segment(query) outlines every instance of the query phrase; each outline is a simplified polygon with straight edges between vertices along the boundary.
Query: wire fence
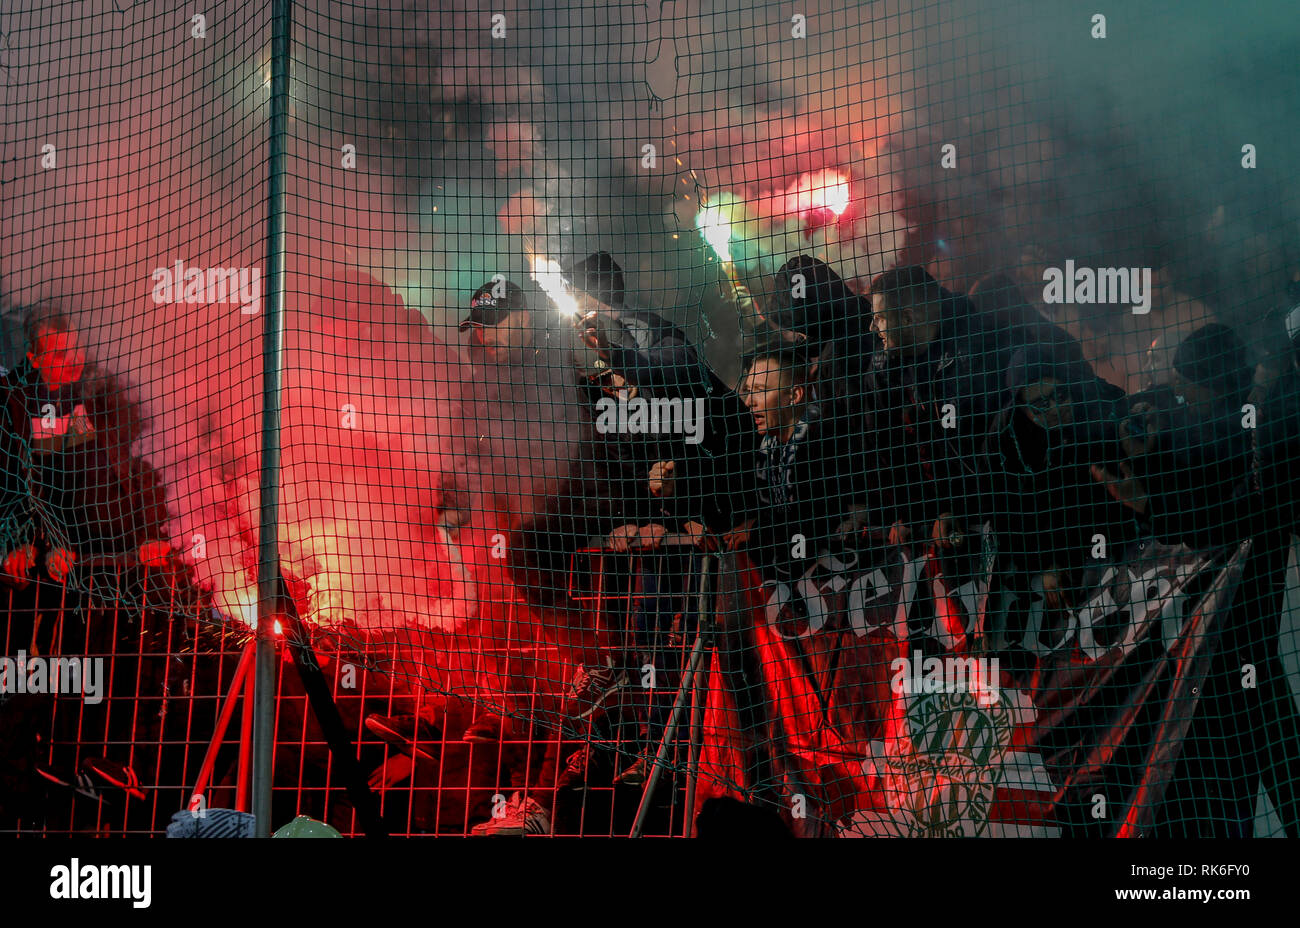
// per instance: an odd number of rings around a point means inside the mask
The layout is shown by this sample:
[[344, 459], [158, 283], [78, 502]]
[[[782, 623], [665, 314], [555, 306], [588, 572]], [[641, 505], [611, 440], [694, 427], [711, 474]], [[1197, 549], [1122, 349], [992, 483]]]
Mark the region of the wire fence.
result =
[[302, 814], [350, 835], [690, 835], [759, 829], [802, 836], [1242, 836], [1300, 829], [1300, 706], [1295, 629], [1295, 480], [1300, 444], [1300, 193], [1286, 157], [1295, 139], [1295, 21], [1282, 3], [1235, 24], [1207, 5], [1140, 0], [1123, 19], [1022, 0], [984, 4], [911, 2], [532, 4], [215, 3], [196, 11], [126, 3], [18, 7], [0, 14], [3, 378], [0, 382], [0, 572], [6, 619], [0, 678], [0, 833], [201, 834], [204, 822], [267, 833]]
[[[210, 808], [249, 811], [250, 678], [240, 667], [253, 639], [246, 625], [218, 621], [176, 577], [149, 577], [155, 591], [154, 609], [130, 610], [105, 589], [97, 601], [47, 581], [7, 593], [6, 652], [45, 662], [68, 656], [92, 667], [86, 698], [14, 693], [6, 701], [8, 745], [22, 763], [5, 792], [6, 834], [162, 835], [178, 810], [200, 819]], [[553, 652], [518, 642], [516, 629], [499, 649], [480, 646], [465, 655], [465, 684], [455, 692], [410, 686], [402, 667], [420, 668], [422, 643], [392, 632], [358, 638], [339, 632], [316, 635], [311, 648], [379, 800], [391, 836], [462, 835], [491, 820], [491, 810], [517, 791], [554, 793], [554, 835], [614, 836], [630, 834], [642, 801], [643, 783], [614, 784], [613, 750], [631, 755], [652, 708], [671, 707], [679, 681], [664, 679], [657, 689], [630, 694], [619, 724], [558, 726], [559, 714], [542, 708], [558, 695], [542, 691], [529, 665], [557, 659]], [[363, 834], [283, 640], [276, 677], [273, 803], [278, 819], [306, 815], [330, 823], [345, 835]], [[675, 625], [638, 630], [632, 579], [641, 573], [632, 562], [606, 573], [600, 563], [612, 555], [597, 548], [582, 557], [597, 569], [574, 572], [586, 595], [627, 633], [627, 651], [653, 666], [655, 657], [675, 653], [680, 667], [689, 636], [679, 623], [686, 594], [673, 597]], [[670, 772], [647, 807], [639, 834], [681, 836], [690, 824], [683, 812], [687, 734], [683, 724], [662, 762]], [[461, 733], [502, 704], [510, 707], [508, 728], [478, 742], [465, 742]], [[418, 734], [396, 738], [379, 721], [414, 716], [425, 720]], [[119, 563], [110, 577], [126, 587], [131, 571]], [[670, 604], [656, 595], [655, 609]]]

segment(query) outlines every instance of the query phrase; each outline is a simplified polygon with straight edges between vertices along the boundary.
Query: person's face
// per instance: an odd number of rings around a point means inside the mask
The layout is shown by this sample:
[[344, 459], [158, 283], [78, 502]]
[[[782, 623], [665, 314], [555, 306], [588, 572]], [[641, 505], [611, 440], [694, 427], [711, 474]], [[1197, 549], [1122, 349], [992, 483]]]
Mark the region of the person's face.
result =
[[516, 310], [496, 325], [488, 326], [472, 326], [471, 331], [471, 344], [482, 351], [488, 359], [497, 362], [509, 362], [516, 352], [528, 347], [531, 341], [531, 313], [526, 310]]
[[777, 363], [768, 359], [761, 359], [752, 366], [741, 385], [741, 396], [754, 418], [759, 435], [775, 434], [781, 435], [795, 424], [801, 412], [804, 391], [801, 386], [792, 386], [789, 374], [783, 372]]
[[56, 389], [76, 383], [81, 379], [85, 369], [86, 355], [80, 344], [76, 333], [68, 331], [47, 331], [38, 335], [28, 356], [34, 367], [48, 385]]
[[1073, 413], [1072, 404], [1062, 385], [1052, 378], [1045, 378], [1025, 386], [1022, 391], [1022, 402], [1031, 421], [1040, 428], [1047, 430], [1055, 429], [1073, 423]]
[[928, 326], [918, 324], [919, 315], [910, 308], [900, 309], [892, 305], [884, 294], [872, 294], [872, 330], [878, 335], [886, 351], [909, 354], [930, 341], [931, 333]]

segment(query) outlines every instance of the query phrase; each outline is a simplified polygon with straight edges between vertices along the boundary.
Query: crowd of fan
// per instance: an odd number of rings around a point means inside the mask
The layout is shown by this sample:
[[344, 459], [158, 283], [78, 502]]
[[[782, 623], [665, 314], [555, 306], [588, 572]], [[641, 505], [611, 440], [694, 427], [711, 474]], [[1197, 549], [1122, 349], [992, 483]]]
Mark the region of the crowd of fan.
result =
[[[621, 269], [603, 252], [568, 270], [569, 282], [601, 307], [570, 323], [512, 282], [491, 281], [476, 292], [461, 327], [475, 362], [505, 370], [579, 363], [576, 377], [590, 411], [580, 452], [560, 493], [510, 539], [510, 566], [519, 590], [544, 611], [576, 611], [567, 576], [575, 551], [596, 535], [612, 551], [637, 551], [654, 564], [638, 577], [635, 641], [645, 660], [673, 664], [662, 642], [694, 633], [682, 602], [705, 550], [743, 551], [765, 579], [789, 582], [805, 572], [819, 552], [872, 538], [948, 551], [960, 550], [980, 525], [991, 525], [1001, 555], [1027, 590], [1032, 584], [1058, 614], [1078, 605], [1099, 534], [1112, 552], [1143, 536], [1205, 550], [1253, 538], [1254, 548], [1240, 599], [1248, 603], [1225, 633], [1223, 667], [1254, 663], [1271, 690], [1248, 705], [1226, 684], [1215, 725], [1191, 738], [1221, 742], [1223, 725], [1297, 745], [1300, 731], [1276, 650], [1300, 452], [1300, 306], [1286, 318], [1289, 367], [1266, 376], [1232, 328], [1207, 324], [1181, 341], [1169, 372], [1132, 395], [1096, 376], [1075, 339], [1043, 318], [1005, 277], [989, 278], [965, 296], [948, 291], [919, 266], [892, 268], [858, 295], [825, 263], [801, 255], [780, 268], [768, 306], [739, 286], [735, 294], [746, 342], [739, 383], [729, 389], [679, 327], [657, 313], [627, 307]], [[0, 530], [7, 545], [0, 571], [11, 586], [27, 585], [36, 570], [61, 583], [76, 564], [111, 556], [154, 565], [167, 557], [165, 492], [156, 475], [129, 454], [142, 423], [111, 378], [89, 367], [78, 333], [57, 313], [35, 313], [27, 324], [27, 358], [0, 382]], [[596, 404], [603, 398], [699, 401], [704, 411], [701, 435], [599, 430]], [[571, 716], [590, 719], [628, 679], [627, 649], [598, 628], [598, 647], [579, 657], [569, 692]], [[1273, 771], [1270, 790], [1286, 821], [1297, 822], [1299, 776], [1261, 740], [1253, 767], [1220, 751], [1206, 761], [1218, 779], [1256, 782]], [[639, 739], [646, 752], [615, 779], [634, 786], [645, 781], [671, 705], [672, 687], [659, 684], [641, 711]], [[548, 830], [547, 811], [535, 798], [515, 798], [508, 817], [486, 824], [484, 833]], [[371, 717], [369, 728], [394, 743], [409, 742], [428, 720]], [[464, 738], [480, 742], [504, 737], [512, 722], [490, 714], [476, 720]], [[1246, 787], [1219, 796], [1225, 821], [1245, 821]], [[579, 752], [557, 782], [580, 775], [590, 759]]]
[[[633, 658], [608, 634], [600, 657], [580, 660], [569, 690], [571, 715], [588, 718], [629, 682], [628, 668], [674, 663], [657, 642], [683, 633], [683, 597], [702, 550], [744, 551], [766, 580], [790, 582], [806, 571], [820, 553], [875, 538], [891, 544], [930, 545], [939, 556], [961, 549], [983, 524], [994, 531], [1005, 583], [1040, 592], [1058, 632], [1085, 593], [1083, 571], [1096, 562], [1099, 535], [1113, 558], [1138, 538], [1206, 550], [1253, 538], [1252, 558], [1218, 666], [1221, 677], [1250, 661], [1268, 681], [1247, 701], [1240, 688], [1220, 682], [1189, 737], [1187, 781], [1217, 784], [1170, 801], [1169, 820], [1181, 822], [1177, 803], [1218, 804], [1214, 827], [1233, 834], [1248, 829], [1261, 774], [1286, 822], [1297, 823], [1300, 729], [1277, 647], [1300, 452], [1300, 306], [1285, 319], [1291, 346], [1283, 372], [1256, 366], [1238, 333], [1219, 323], [1206, 324], [1181, 341], [1169, 372], [1151, 370], [1145, 388], [1132, 395], [1096, 376], [1076, 339], [1044, 318], [1004, 275], [987, 278], [965, 295], [950, 292], [919, 266], [891, 268], [859, 295], [822, 261], [801, 255], [780, 268], [768, 306], [736, 287], [745, 346], [739, 383], [729, 390], [679, 328], [657, 313], [627, 308], [621, 269], [602, 252], [569, 269], [570, 284], [601, 305], [576, 325], [581, 381], [593, 406], [601, 397], [702, 400], [705, 432], [696, 444], [666, 430], [650, 434], [590, 429], [569, 481], [547, 511], [515, 534], [510, 554], [518, 587], [541, 607], [566, 611], [566, 571], [577, 546], [598, 535], [609, 549], [642, 554]], [[480, 287], [461, 326], [483, 363], [509, 367], [564, 364], [572, 348], [564, 319], [510, 283]], [[618, 782], [644, 782], [674, 694], [661, 683], [641, 712], [642, 757], [618, 775]], [[483, 826], [488, 832], [546, 830], [545, 799], [515, 797], [509, 821]], [[465, 735], [474, 740], [500, 736], [503, 722], [493, 715]], [[1228, 731], [1242, 736], [1237, 755], [1222, 751]], [[565, 775], [577, 775], [587, 757], [572, 756]]]

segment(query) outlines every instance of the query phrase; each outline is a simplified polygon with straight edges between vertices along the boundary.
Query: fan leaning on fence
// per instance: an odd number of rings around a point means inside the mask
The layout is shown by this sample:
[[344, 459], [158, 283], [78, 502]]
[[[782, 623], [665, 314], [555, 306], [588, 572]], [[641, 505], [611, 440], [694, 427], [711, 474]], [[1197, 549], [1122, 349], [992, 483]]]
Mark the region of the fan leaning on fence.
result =
[[90, 363], [82, 337], [68, 317], [56, 310], [38, 309], [30, 312], [24, 327], [27, 351], [24, 361], [0, 380], [0, 541], [4, 548], [0, 579], [20, 587], [28, 585], [32, 569], [40, 566], [55, 582], [64, 583], [78, 564], [94, 558], [128, 556], [150, 566], [165, 561], [170, 546], [162, 539], [166, 516], [164, 488], [151, 467], [131, 457], [131, 446], [144, 429], [139, 410], [116, 380]]

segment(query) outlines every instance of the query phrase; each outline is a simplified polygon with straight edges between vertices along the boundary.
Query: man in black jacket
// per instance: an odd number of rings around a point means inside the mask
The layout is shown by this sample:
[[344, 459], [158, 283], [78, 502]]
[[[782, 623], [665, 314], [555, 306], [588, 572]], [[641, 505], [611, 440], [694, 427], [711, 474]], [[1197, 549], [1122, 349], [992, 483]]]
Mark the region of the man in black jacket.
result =
[[873, 467], [887, 521], [893, 525], [896, 542], [928, 531], [942, 547], [950, 547], [960, 536], [956, 528], [962, 521], [977, 522], [989, 513], [980, 511], [987, 497], [988, 474], [979, 453], [998, 402], [1002, 361], [998, 345], [979, 324], [968, 301], [946, 291], [921, 266], [896, 268], [877, 277], [871, 287], [874, 329], [882, 342], [867, 378], [869, 393], [868, 439], [874, 452]]
[[799, 576], [845, 527], [846, 516], [862, 502], [857, 470], [845, 439], [823, 417], [819, 404], [813, 399], [812, 376], [806, 351], [797, 347], [784, 346], [763, 349], [751, 355], [744, 364], [740, 393], [749, 409], [761, 440], [755, 457], [754, 484], [746, 520], [723, 538], [727, 549], [746, 547], [759, 570], [769, 579], [789, 581]]
[[[1093, 468], [1113, 468], [1122, 455], [1115, 411], [1124, 393], [1099, 379], [1083, 359], [1076, 359], [1065, 345], [1048, 342], [1019, 349], [1013, 354], [1006, 377], [1005, 405], [993, 421], [985, 451], [993, 478], [993, 526], [998, 535], [998, 550], [1006, 580], [1030, 602], [1033, 588], [1041, 588], [1044, 613], [1039, 640], [1053, 647], [1067, 628], [1068, 610], [1077, 606], [1085, 568], [1099, 556], [1095, 538], [1100, 533], [1108, 553], [1116, 553], [1137, 537], [1137, 516], [1094, 480]], [[1008, 567], [1016, 568], [1015, 575], [1005, 575]]]
[[1258, 790], [1262, 782], [1289, 835], [1300, 826], [1300, 716], [1277, 649], [1291, 526], [1287, 522], [1292, 487], [1287, 476], [1288, 430], [1297, 421], [1284, 377], [1258, 412], [1258, 427], [1251, 422], [1253, 369], [1243, 342], [1226, 326], [1211, 323], [1187, 336], [1174, 355], [1174, 376], [1166, 391], [1173, 401], [1155, 395], [1121, 426], [1133, 462], [1126, 478], [1110, 483], [1113, 492], [1147, 516], [1151, 530], [1164, 541], [1213, 550], [1251, 539], [1252, 547], [1230, 611], [1220, 620], [1218, 644], [1168, 792], [1156, 822], [1158, 835], [1243, 838], [1252, 834]]
[[637, 704], [641, 755], [617, 775], [616, 782], [633, 785], [643, 782], [650, 770], [649, 758], [662, 736], [681, 671], [681, 648], [670, 647], [671, 640], [689, 641], [697, 629], [691, 592], [700, 564], [699, 550], [739, 520], [748, 475], [746, 465], [754, 445], [753, 423], [740, 399], [709, 369], [680, 329], [654, 312], [611, 308], [589, 314], [579, 325], [585, 343], [597, 353], [604, 370], [593, 379], [593, 397], [598, 409], [651, 403], [689, 413], [693, 430], [688, 434], [664, 427], [648, 435], [605, 431], [599, 444], [626, 500], [636, 501], [622, 511], [638, 517], [614, 528], [606, 542], [613, 551], [631, 551], [638, 555], [634, 611], [637, 674], [644, 680], [646, 665], [656, 669], [651, 684]]
[[1252, 428], [1243, 427], [1254, 374], [1244, 344], [1229, 327], [1213, 323], [1191, 333], [1175, 352], [1172, 383], [1132, 397], [1119, 431], [1129, 458], [1118, 475], [1103, 473], [1113, 492], [1145, 518], [1156, 537], [1168, 544], [1185, 543], [1194, 548], [1208, 548], [1232, 543], [1252, 534], [1259, 507], [1251, 488]]
[[[1292, 366], [1273, 386], [1258, 409], [1258, 428], [1246, 428], [1244, 404], [1254, 405], [1244, 348], [1229, 329], [1210, 325], [1189, 336], [1175, 357], [1175, 386], [1211, 436], [1203, 442], [1183, 441], [1198, 453], [1171, 462], [1188, 468], [1152, 490], [1153, 508], [1167, 531], [1179, 530], [1188, 543], [1232, 543], [1250, 535], [1253, 545], [1232, 608], [1223, 621], [1222, 636], [1158, 823], [1161, 835], [1246, 837], [1252, 835], [1258, 792], [1262, 784], [1288, 836], [1300, 834], [1300, 719], [1292, 687], [1278, 652], [1289, 556], [1296, 525], [1296, 475], [1300, 470], [1300, 312], [1299, 308], [1287, 317], [1295, 351]], [[1253, 444], [1253, 467], [1242, 460], [1242, 445]]]
[[63, 314], [48, 310], [32, 313], [25, 326], [29, 349], [25, 361], [0, 380], [0, 447], [4, 461], [0, 501], [0, 530], [5, 548], [3, 574], [14, 584], [25, 585], [28, 571], [43, 558], [45, 570], [56, 582], [63, 582], [78, 561], [105, 555], [138, 555], [143, 562], [154, 563], [170, 548], [165, 541], [165, 491], [153, 470], [131, 456], [131, 445], [142, 432], [139, 412], [113, 380], [90, 366], [79, 334]]

